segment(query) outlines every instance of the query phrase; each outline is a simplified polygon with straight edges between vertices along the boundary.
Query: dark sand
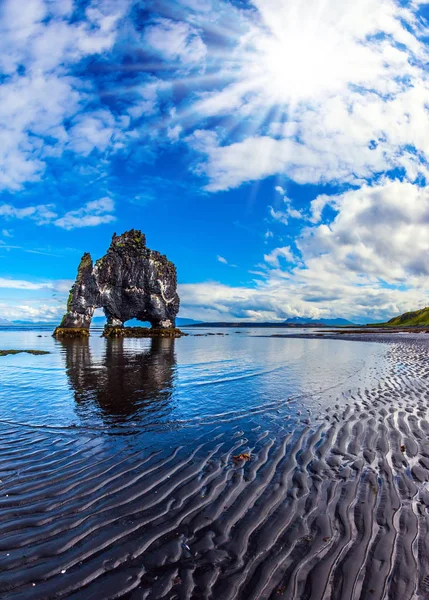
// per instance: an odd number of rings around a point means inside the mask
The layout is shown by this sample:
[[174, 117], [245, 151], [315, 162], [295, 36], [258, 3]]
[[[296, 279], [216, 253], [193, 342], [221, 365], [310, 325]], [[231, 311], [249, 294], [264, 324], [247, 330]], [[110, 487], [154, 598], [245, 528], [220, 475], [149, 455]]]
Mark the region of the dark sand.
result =
[[376, 389], [362, 389], [352, 396], [339, 398], [336, 407], [303, 421], [297, 430], [279, 440], [262, 431], [251, 452], [251, 460], [235, 461], [232, 457], [248, 451], [246, 441], [231, 433], [194, 443], [193, 449], [172, 449], [170, 456], [127, 451], [122, 445], [115, 454], [95, 433], [0, 425], [0, 597], [10, 600], [68, 598], [83, 600], [118, 598], [162, 600], [184, 599], [243, 600], [269, 599], [322, 600], [383, 599], [410, 600], [429, 598], [429, 343], [426, 335], [406, 339], [390, 336], [389, 369]]

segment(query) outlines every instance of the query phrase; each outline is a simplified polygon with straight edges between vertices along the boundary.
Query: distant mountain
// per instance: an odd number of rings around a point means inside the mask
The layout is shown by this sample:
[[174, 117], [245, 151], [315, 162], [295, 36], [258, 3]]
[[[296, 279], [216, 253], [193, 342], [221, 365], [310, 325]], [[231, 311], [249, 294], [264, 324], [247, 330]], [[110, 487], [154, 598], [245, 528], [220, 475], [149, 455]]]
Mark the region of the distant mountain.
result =
[[284, 325], [295, 326], [348, 326], [356, 324], [343, 318], [323, 319], [315, 319], [308, 317], [292, 317], [294, 318], [289, 318], [284, 321]]
[[320, 319], [322, 320], [302, 319], [298, 318], [298, 320], [291, 319], [284, 322], [204, 322], [192, 324], [188, 326], [210, 328], [212, 327], [217, 328], [298, 328], [307, 327], [348, 326], [356, 325], [344, 319]]
[[0, 317], [0, 326], [9, 326], [13, 324], [9, 321], [5, 319]]
[[201, 321], [185, 318], [177, 317], [176, 320], [176, 325], [179, 326], [195, 325], [201, 323]]
[[429, 306], [424, 308], [416, 311], [408, 312], [398, 316], [391, 319], [385, 323], [378, 323], [377, 326], [402, 327], [429, 327]]

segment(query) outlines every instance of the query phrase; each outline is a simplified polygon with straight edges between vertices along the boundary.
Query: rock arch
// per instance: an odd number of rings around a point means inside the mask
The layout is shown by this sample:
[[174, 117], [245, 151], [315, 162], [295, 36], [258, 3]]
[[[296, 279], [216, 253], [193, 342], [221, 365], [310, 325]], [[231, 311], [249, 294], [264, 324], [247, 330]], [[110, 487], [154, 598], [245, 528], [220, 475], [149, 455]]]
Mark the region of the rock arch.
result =
[[118, 236], [114, 233], [108, 252], [94, 264], [89, 253], [84, 254], [79, 265], [76, 280], [71, 289], [67, 305], [67, 312], [64, 316], [60, 328], [89, 329], [96, 308], [103, 308], [109, 326], [122, 327], [126, 321], [135, 318], [141, 321], [150, 321], [152, 328], [174, 328], [180, 302], [177, 292], [177, 279], [175, 266], [166, 256], [147, 248], [144, 233], [133, 229]]

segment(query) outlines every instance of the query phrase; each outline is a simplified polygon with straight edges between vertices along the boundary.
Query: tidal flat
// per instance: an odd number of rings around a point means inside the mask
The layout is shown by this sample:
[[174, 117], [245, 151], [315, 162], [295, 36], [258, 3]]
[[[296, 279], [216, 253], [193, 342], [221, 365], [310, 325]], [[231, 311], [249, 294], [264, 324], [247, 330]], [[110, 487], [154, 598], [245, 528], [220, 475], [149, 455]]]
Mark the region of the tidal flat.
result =
[[31, 348], [51, 353], [42, 358], [28, 354], [6, 356], [0, 363], [0, 597], [10, 599], [180, 599], [249, 600], [282, 598], [286, 600], [423, 599], [429, 596], [429, 365], [429, 336], [425, 334], [399, 334], [313, 337], [305, 331], [277, 337], [261, 337], [261, 330], [228, 331], [228, 336], [191, 335], [178, 339], [105, 339], [94, 331], [88, 340], [56, 340], [41, 330], [9, 331], [0, 329], [0, 347]]

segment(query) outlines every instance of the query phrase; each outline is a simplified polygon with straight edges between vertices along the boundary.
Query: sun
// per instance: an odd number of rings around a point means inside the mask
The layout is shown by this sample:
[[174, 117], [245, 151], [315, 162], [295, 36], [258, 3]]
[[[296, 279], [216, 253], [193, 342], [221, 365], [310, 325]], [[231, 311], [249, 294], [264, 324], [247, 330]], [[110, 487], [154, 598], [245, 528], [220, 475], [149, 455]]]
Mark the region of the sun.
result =
[[362, 71], [361, 65], [368, 65], [368, 54], [364, 47], [349, 39], [330, 23], [319, 21], [301, 23], [297, 18], [295, 22], [285, 22], [283, 28], [278, 25], [273, 29], [265, 28], [254, 28], [243, 49], [242, 62], [243, 66], [241, 76], [249, 81], [254, 88], [258, 88], [276, 104], [285, 104], [315, 100], [327, 94], [332, 95], [339, 92], [352, 82], [358, 82]]
[[[284, 123], [288, 123], [291, 132], [302, 111], [323, 110], [333, 98], [346, 106], [355, 90], [359, 92], [386, 88], [386, 59], [386, 44], [373, 42], [371, 37], [377, 33], [359, 21], [362, 17], [362, 1], [357, 7], [342, 0], [327, 2], [323, 0], [253, 0], [256, 10], [238, 24], [231, 19], [230, 29], [221, 32], [226, 44], [208, 53], [215, 66], [211, 71], [196, 77], [192, 83], [201, 86], [194, 99], [178, 117], [188, 118], [188, 123], [216, 116], [223, 116], [222, 133], [226, 138], [233, 131], [239, 140], [241, 135], [255, 135], [259, 132], [277, 135], [275, 127], [280, 134]], [[398, 54], [400, 50], [389, 50]]]

